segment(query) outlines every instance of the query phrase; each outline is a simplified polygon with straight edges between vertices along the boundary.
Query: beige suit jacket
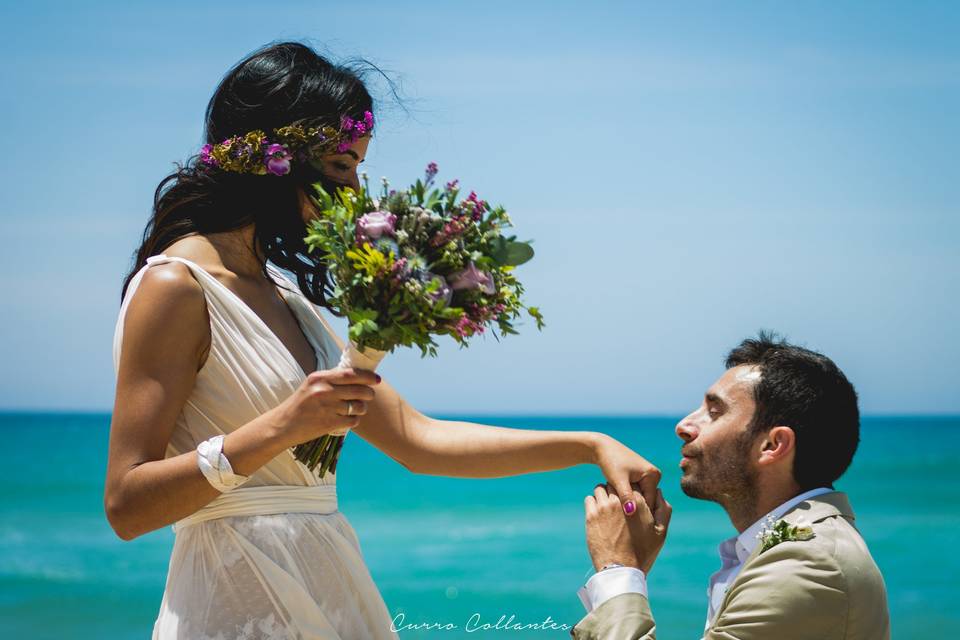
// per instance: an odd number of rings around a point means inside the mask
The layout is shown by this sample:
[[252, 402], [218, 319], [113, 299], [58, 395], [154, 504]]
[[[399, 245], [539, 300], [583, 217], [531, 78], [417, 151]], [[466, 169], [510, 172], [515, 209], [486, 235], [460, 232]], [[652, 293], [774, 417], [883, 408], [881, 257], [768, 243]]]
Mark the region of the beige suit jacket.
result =
[[[783, 542], [761, 553], [761, 545], [757, 545], [728, 589], [722, 603], [703, 640], [890, 640], [890, 629], [886, 590], [882, 576], [854, 524], [854, 515], [846, 495], [840, 492], [830, 492], [802, 502], [785, 514], [782, 519], [793, 525], [800, 519], [813, 526], [814, 536], [808, 540]], [[613, 597], [584, 617], [570, 633], [577, 640], [653, 640], [656, 636], [656, 626], [647, 598], [633, 592]]]

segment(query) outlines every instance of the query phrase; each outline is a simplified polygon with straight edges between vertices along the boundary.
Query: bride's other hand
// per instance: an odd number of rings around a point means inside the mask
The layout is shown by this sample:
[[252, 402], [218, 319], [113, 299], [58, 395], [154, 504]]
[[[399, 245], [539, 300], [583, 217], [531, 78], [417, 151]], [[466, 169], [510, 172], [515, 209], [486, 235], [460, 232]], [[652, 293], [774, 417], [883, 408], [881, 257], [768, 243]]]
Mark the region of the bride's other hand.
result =
[[631, 484], [638, 483], [640, 492], [648, 505], [657, 505], [657, 486], [661, 478], [661, 471], [645, 459], [615, 439], [604, 434], [599, 435], [595, 449], [596, 463], [619, 498], [624, 512], [629, 517], [638, 512], [634, 499], [634, 493]]

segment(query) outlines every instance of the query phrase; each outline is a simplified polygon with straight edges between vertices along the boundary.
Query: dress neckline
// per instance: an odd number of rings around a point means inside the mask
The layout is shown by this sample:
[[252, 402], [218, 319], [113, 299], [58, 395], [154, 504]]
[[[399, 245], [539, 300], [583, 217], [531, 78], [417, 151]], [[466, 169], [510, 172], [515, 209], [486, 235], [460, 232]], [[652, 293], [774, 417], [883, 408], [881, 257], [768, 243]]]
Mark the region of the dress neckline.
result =
[[[304, 370], [296, 358], [283, 342], [259, 315], [237, 294], [221, 282], [209, 272], [198, 264], [188, 259], [178, 256], [172, 256], [162, 253], [152, 257], [161, 257], [188, 262], [203, 273], [225, 292], [247, 313], [259, 324], [276, 343], [294, 367], [300, 374], [302, 378], [306, 378], [309, 373]], [[309, 332], [304, 330], [300, 317], [287, 300], [287, 295], [281, 287], [274, 281], [275, 287], [280, 295], [283, 302], [294, 319], [304, 337], [313, 350], [316, 370], [320, 365], [320, 358], [318, 346]], [[267, 264], [268, 270], [273, 270], [272, 265]]]

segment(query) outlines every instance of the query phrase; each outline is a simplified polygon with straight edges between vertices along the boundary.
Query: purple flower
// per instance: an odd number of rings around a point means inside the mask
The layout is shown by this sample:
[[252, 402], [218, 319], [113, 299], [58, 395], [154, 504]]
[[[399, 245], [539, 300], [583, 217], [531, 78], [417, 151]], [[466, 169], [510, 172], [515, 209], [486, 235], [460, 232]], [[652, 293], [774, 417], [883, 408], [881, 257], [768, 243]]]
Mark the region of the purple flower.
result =
[[218, 161], [211, 154], [212, 148], [213, 150], [213, 145], [208, 143], [202, 146], [200, 156], [201, 162], [207, 165], [214, 166], [218, 166]]
[[439, 281], [440, 285], [438, 290], [429, 295], [434, 302], [443, 300], [445, 306], [449, 306], [452, 300], [453, 291], [444, 277], [430, 272], [423, 272], [422, 280], [425, 284], [435, 280]]
[[438, 172], [438, 167], [435, 162], [431, 162], [427, 165], [426, 172], [426, 181], [431, 182]]
[[341, 134], [344, 134], [342, 139], [338, 144], [336, 148], [338, 153], [343, 153], [354, 143], [361, 137], [372, 130], [373, 126], [373, 114], [369, 111], [365, 111], [362, 120], [355, 120], [346, 115], [341, 118]]
[[452, 191], [458, 188], [459, 181], [458, 179], [454, 179], [454, 180], [447, 183], [446, 186], [446, 190], [448, 191]]
[[472, 203], [473, 206], [472, 217], [475, 221], [479, 221], [482, 217], [482, 215], [487, 209], [487, 205], [486, 201], [480, 200], [474, 191], [471, 191], [464, 203]]
[[388, 211], [375, 211], [364, 214], [357, 222], [356, 233], [358, 242], [362, 242], [364, 239], [375, 240], [386, 234], [393, 236], [395, 231], [396, 216]]
[[495, 294], [495, 289], [492, 275], [488, 272], [479, 270], [473, 262], [470, 262], [469, 266], [465, 269], [450, 276], [450, 285], [453, 290], [457, 290], [479, 288], [485, 293], [489, 295]]
[[267, 170], [275, 175], [281, 176], [289, 173], [291, 156], [283, 145], [274, 143], [269, 146], [266, 153], [266, 164]]

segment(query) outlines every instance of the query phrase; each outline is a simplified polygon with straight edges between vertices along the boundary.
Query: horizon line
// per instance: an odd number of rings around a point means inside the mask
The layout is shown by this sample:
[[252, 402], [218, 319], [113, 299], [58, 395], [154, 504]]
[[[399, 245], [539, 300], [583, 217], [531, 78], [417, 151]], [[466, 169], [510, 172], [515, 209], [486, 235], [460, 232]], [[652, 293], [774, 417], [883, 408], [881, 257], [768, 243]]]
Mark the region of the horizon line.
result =
[[[524, 418], [610, 418], [619, 419], [642, 418], [653, 418], [674, 419], [687, 413], [683, 411], [678, 412], [612, 413], [596, 413], [577, 411], [557, 413], [528, 411], [514, 412], [497, 412], [467, 411], [455, 413], [444, 411], [425, 411], [425, 413], [440, 417]], [[112, 411], [91, 409], [68, 409], [0, 408], [0, 416], [27, 415], [94, 415], [105, 416], [112, 415]], [[960, 419], [960, 412], [875, 412], [861, 413], [860, 418], [951, 418]]]

